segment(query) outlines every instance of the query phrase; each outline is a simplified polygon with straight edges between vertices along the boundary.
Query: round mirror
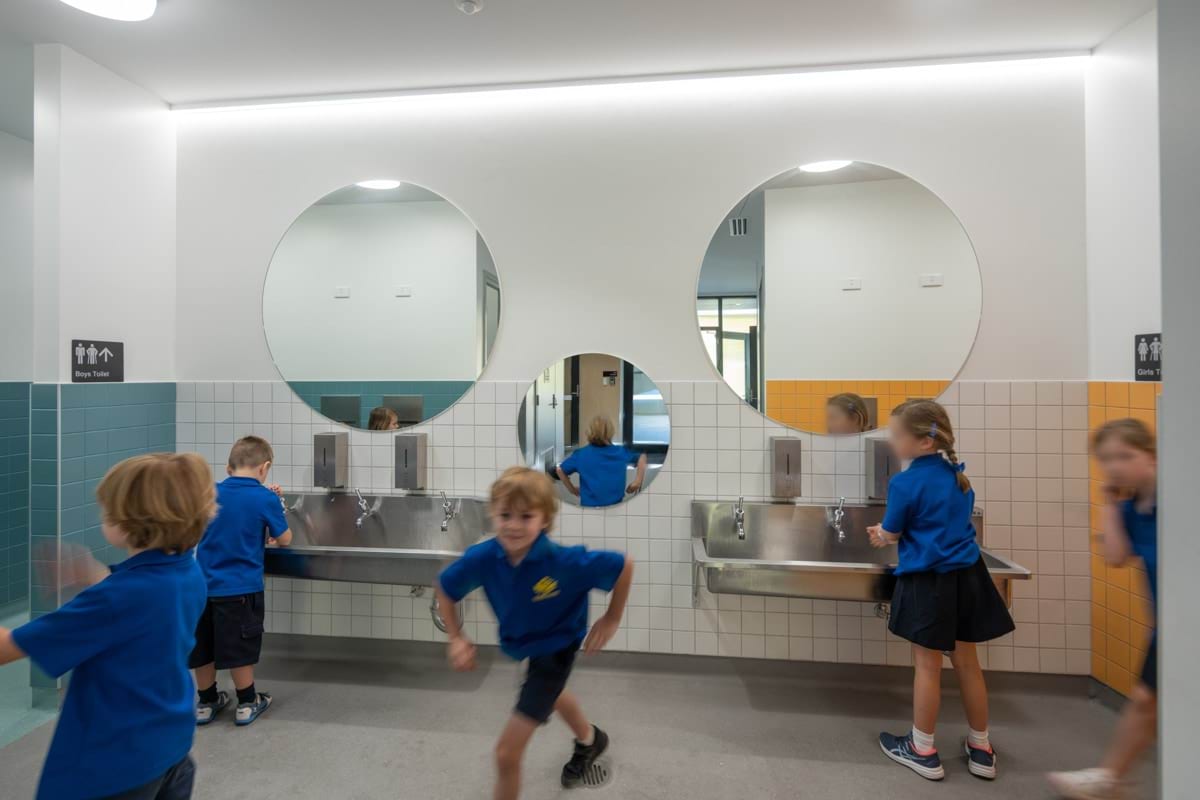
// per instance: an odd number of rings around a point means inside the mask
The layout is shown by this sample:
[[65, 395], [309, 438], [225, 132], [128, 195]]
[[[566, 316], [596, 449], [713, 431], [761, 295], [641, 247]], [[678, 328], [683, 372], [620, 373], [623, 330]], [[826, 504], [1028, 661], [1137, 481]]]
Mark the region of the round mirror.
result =
[[702, 341], [712, 362], [732, 391], [773, 420], [803, 431], [834, 434], [857, 434], [886, 424], [890, 410], [907, 399], [936, 397], [959, 372], [973, 346], [981, 314], [981, 277], [973, 247], [957, 218], [935, 194], [907, 176], [878, 165], [849, 160], [802, 165], [770, 180], [742, 198], [713, 235], [701, 267], [697, 293], [697, 315]]
[[287, 230], [275, 251], [265, 280], [263, 310], [266, 339], [279, 372], [301, 399], [328, 419], [367, 430], [393, 430], [423, 422], [449, 408], [471, 387], [486, 365], [499, 326], [500, 285], [490, 252], [470, 220], [456, 206], [427, 189], [393, 180], [371, 180], [337, 190], [306, 209]]
[[519, 411], [518, 435], [527, 465], [544, 470], [557, 482], [560, 498], [565, 502], [586, 507], [614, 506], [645, 490], [660, 472], [669, 446], [670, 430], [667, 408], [659, 387], [636, 366], [613, 355], [590, 353], [571, 356], [547, 366], [528, 388]]

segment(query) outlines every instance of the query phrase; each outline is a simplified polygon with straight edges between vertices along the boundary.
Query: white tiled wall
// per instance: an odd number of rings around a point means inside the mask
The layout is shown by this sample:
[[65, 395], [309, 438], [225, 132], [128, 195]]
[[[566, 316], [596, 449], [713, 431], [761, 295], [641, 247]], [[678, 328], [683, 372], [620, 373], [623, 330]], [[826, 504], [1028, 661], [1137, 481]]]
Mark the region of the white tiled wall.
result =
[[[818, 503], [841, 495], [856, 501], [865, 495], [860, 441], [797, 433], [764, 419], [718, 382], [677, 382], [660, 385], [671, 411], [671, 448], [664, 468], [644, 493], [620, 507], [601, 510], [564, 507], [556, 534], [562, 541], [629, 552], [639, 565], [623, 628], [609, 648], [730, 656], [909, 665], [909, 645], [890, 636], [870, 604], [707, 594], [693, 607], [690, 545], [691, 499], [766, 499], [767, 437], [784, 435], [804, 439], [803, 489], [806, 500]], [[1015, 633], [980, 649], [986, 665], [995, 670], [1087, 674], [1090, 668], [1090, 569], [1088, 519], [1087, 388], [1084, 382], [957, 382], [941, 398], [957, 428], [958, 448], [985, 512], [987, 547], [1035, 571], [1035, 579], [1015, 584]], [[178, 449], [200, 451], [222, 478], [228, 449], [236, 437], [254, 432], [271, 440], [277, 453], [273, 479], [290, 489], [311, 489], [311, 442], [313, 433], [341, 429], [301, 403], [283, 382], [237, 383], [205, 382], [178, 384]], [[268, 630], [308, 634], [428, 639], [436, 637], [427, 612], [428, 599], [412, 599], [410, 587], [357, 585], [273, 578], [268, 591]], [[482, 381], [451, 410], [416, 429], [430, 433], [431, 489], [482, 496], [500, 469], [520, 461], [515, 425], [523, 384]], [[392, 491], [390, 436], [351, 431], [351, 485], [375, 493]], [[480, 642], [495, 642], [495, 626], [485, 603], [471, 602], [466, 615]]]

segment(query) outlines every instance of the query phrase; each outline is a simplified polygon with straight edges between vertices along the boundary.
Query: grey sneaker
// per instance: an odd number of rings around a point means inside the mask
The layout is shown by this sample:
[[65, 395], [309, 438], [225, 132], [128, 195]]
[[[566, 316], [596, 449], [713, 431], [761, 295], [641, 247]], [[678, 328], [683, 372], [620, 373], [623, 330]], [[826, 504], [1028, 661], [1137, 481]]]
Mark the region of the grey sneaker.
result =
[[230, 697], [228, 693], [224, 691], [219, 691], [217, 700], [212, 703], [198, 702], [196, 709], [196, 725], [201, 726], [211, 723], [218, 713], [226, 707], [230, 701]]
[[241, 726], [251, 725], [258, 717], [270, 707], [272, 699], [270, 694], [258, 692], [255, 702], [241, 704], [237, 705], [235, 720], [236, 725]]

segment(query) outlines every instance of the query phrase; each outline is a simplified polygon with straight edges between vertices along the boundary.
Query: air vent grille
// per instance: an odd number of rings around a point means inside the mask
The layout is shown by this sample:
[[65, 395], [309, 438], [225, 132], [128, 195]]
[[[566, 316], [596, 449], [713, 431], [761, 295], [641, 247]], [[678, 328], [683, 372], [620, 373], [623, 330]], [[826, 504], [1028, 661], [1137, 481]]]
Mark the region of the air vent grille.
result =
[[729, 234], [733, 237], [739, 237], [746, 236], [748, 232], [749, 224], [748, 218], [740, 217], [742, 218], [729, 218]]

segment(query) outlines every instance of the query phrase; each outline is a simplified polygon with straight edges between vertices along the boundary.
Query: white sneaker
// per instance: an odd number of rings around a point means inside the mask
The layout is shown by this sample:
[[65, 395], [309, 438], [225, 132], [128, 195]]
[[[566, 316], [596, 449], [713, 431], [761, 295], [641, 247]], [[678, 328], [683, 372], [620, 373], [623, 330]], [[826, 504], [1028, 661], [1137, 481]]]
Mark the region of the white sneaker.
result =
[[1051, 785], [1060, 796], [1069, 800], [1118, 800], [1126, 796], [1122, 782], [1109, 770], [1101, 768], [1092, 768], [1078, 771], [1048, 773], [1047, 778]]

